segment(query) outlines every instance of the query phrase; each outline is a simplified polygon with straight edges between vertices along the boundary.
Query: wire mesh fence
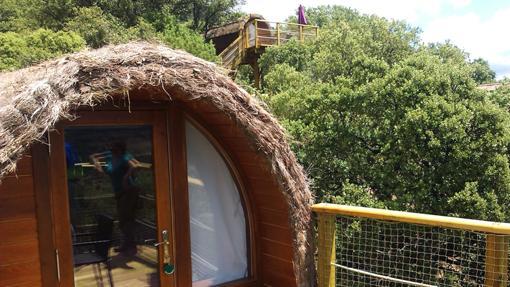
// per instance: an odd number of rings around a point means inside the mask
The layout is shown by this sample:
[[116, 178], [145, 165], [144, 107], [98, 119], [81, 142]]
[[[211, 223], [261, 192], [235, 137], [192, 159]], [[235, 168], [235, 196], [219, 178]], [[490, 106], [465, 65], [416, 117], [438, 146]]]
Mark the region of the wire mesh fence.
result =
[[[331, 249], [332, 253], [324, 259], [326, 252], [322, 251], [323, 259], [319, 258], [318, 267], [319, 286], [347, 286], [351, 287], [366, 286], [390, 286], [394, 287], [409, 286], [508, 286], [508, 263], [509, 235], [488, 233], [455, 228], [449, 228], [418, 224], [378, 219], [329, 214], [330, 222], [319, 220], [319, 257], [321, 257], [321, 248]], [[321, 268], [321, 260], [332, 268]]]
[[[370, 219], [362, 219], [340, 216], [337, 220], [337, 252], [336, 256], [337, 286], [484, 286], [485, 280], [486, 243], [487, 234], [468, 231], [442, 228]], [[502, 252], [505, 250], [496, 250]]]

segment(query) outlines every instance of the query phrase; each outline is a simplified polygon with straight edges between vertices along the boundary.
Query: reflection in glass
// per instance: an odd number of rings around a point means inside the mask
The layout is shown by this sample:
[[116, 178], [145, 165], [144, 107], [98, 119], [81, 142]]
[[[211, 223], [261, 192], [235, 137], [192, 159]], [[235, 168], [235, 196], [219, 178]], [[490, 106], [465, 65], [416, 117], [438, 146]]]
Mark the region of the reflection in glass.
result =
[[187, 122], [186, 127], [188, 183], [189, 196], [192, 268], [193, 286], [211, 286], [243, 278], [248, 275], [246, 227], [245, 222], [245, 216], [239, 192], [227, 166], [222, 157], [204, 135], [191, 124]]
[[75, 286], [111, 286], [115, 285], [148, 286], [159, 286], [158, 277], [157, 250], [151, 245], [157, 237], [157, 231], [155, 219], [155, 202], [154, 179], [152, 165], [152, 129], [148, 126], [131, 126], [127, 127], [73, 127], [65, 129], [65, 142], [71, 226], [73, 245]]

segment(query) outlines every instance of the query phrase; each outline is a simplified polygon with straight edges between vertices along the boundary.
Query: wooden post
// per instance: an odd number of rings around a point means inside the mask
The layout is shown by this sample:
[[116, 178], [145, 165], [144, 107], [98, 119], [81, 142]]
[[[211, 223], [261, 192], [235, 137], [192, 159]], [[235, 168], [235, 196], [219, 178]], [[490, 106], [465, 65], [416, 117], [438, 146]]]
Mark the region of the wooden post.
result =
[[255, 47], [257, 48], [259, 47], [258, 40], [258, 23], [257, 19], [254, 20], [255, 28]]
[[508, 245], [509, 243], [508, 236], [502, 235], [488, 234], [486, 238], [486, 246], [485, 269], [485, 287], [506, 287], [508, 280]]
[[336, 261], [336, 247], [335, 243], [336, 235], [336, 215], [334, 215], [323, 213], [318, 213], [318, 260], [317, 264], [318, 282], [318, 287], [334, 287], [336, 282], [335, 265], [331, 264]]
[[300, 42], [303, 42], [304, 41], [303, 26], [301, 25], [299, 25], [299, 36]]
[[246, 27], [247, 26], [244, 26], [242, 31], [244, 39], [244, 48], [247, 49], [249, 48], [249, 32]]
[[257, 59], [255, 59], [255, 61], [250, 64], [253, 70], [254, 82], [254, 84], [255, 88], [260, 89], [261, 76], [260, 73], [260, 68], [259, 68]]
[[277, 36], [277, 44], [279, 47], [280, 43], [280, 23], [278, 23], [276, 24]]
[[235, 65], [237, 69], [237, 66], [241, 63], [243, 56], [244, 58], [244, 49], [243, 42], [241, 38], [239, 38], [239, 40], [237, 44], [238, 54], [236, 58], [236, 60]]

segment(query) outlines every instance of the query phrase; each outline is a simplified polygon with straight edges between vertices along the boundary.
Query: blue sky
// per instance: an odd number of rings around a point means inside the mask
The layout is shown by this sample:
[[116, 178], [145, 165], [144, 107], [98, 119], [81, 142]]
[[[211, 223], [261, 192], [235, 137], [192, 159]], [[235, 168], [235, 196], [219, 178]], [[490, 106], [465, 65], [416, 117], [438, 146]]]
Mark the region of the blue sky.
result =
[[393, 19], [404, 20], [422, 29], [422, 39], [426, 42], [440, 42], [449, 40], [470, 54], [471, 58], [481, 57], [489, 61], [491, 68], [497, 72], [497, 78], [510, 77], [510, 0], [376, 0], [303, 0], [299, 1], [291, 0], [246, 0], [246, 4], [240, 8], [245, 12], [262, 14], [267, 20], [282, 21], [290, 15], [295, 13], [296, 8], [301, 4], [308, 8], [320, 5], [342, 5], [354, 8], [364, 13], [373, 14]]

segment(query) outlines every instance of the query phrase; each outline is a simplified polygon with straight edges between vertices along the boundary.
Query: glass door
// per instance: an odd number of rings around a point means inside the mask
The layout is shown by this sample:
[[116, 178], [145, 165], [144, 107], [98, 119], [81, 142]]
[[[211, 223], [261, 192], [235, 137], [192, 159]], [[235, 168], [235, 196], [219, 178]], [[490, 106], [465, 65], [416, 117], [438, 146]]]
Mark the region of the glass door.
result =
[[68, 230], [68, 235], [60, 239], [59, 249], [63, 261], [60, 268], [64, 270], [62, 279], [77, 286], [173, 286], [174, 277], [173, 240], [171, 224], [168, 143], [165, 112], [152, 111], [150, 112], [103, 112], [85, 113], [77, 120], [63, 126], [57, 139], [65, 152], [64, 161], [60, 161], [60, 167], [65, 169], [65, 181], [61, 183], [66, 187], [65, 194], [67, 201], [67, 223], [60, 224], [62, 231]]

